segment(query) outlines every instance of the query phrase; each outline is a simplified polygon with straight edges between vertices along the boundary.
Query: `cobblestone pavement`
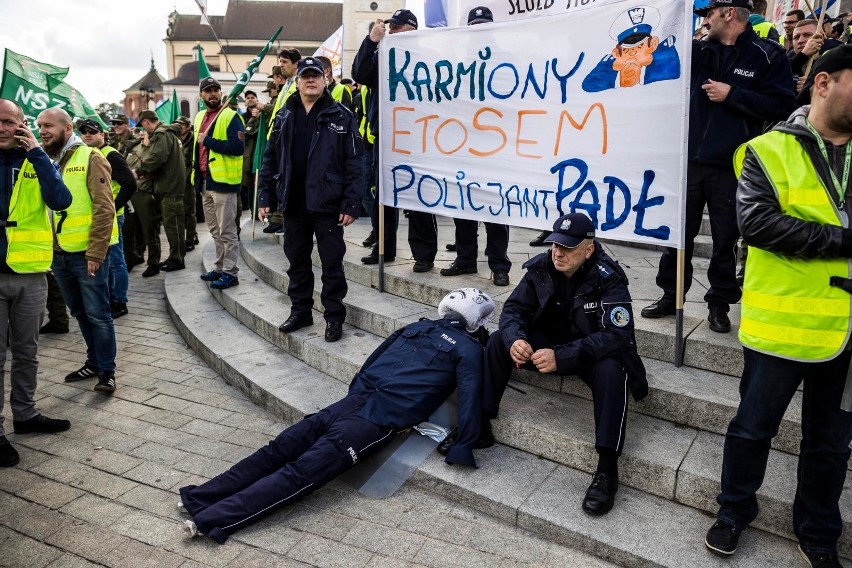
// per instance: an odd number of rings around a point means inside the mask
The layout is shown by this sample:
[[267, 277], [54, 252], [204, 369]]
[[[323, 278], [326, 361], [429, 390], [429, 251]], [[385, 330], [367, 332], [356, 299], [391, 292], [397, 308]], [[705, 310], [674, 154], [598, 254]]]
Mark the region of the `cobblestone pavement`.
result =
[[[407, 485], [385, 501], [365, 498], [341, 482], [333, 483], [302, 502], [243, 531], [222, 547], [205, 538], [185, 539], [179, 529], [184, 518], [176, 512], [176, 487], [204, 481], [258, 448], [287, 425], [255, 406], [208, 367], [185, 344], [166, 313], [162, 276], [142, 280], [140, 267], [131, 273], [130, 314], [115, 321], [119, 350], [116, 395], [109, 398], [92, 391], [95, 380], [65, 385], [63, 375], [82, 366], [86, 347], [74, 321], [71, 334], [41, 338], [38, 407], [48, 416], [71, 419], [71, 430], [57, 435], [8, 435], [22, 456], [18, 467], [0, 469], [0, 565], [26, 568], [106, 565], [120, 567], [263, 566], [430, 567], [610, 566], [603, 562], [539, 538], [529, 533]], [[7, 406], [7, 425], [13, 430]]]

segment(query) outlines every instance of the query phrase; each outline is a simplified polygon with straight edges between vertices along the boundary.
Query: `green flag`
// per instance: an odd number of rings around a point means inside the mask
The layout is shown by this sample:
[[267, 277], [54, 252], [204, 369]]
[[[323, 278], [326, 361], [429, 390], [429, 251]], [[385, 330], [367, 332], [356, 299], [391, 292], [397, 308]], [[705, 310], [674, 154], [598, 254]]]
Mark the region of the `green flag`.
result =
[[261, 50], [249, 64], [246, 70], [240, 75], [231, 91], [223, 102], [225, 107], [229, 100], [233, 100], [243, 92], [252, 76], [256, 71], [259, 65], [263, 60], [274, 42], [283, 29], [283, 26], [280, 26]]
[[82, 94], [64, 81], [69, 69], [44, 63], [6, 49], [0, 91], [0, 97], [14, 101], [22, 107], [30, 125], [35, 130], [35, 119], [42, 110], [55, 107], [63, 108], [74, 118], [90, 118], [98, 122], [106, 129], [108, 128]]
[[169, 123], [173, 123], [181, 116], [180, 107], [180, 102], [177, 96], [176, 89], [173, 88], [172, 100], [172, 105], [171, 114], [169, 117]]
[[258, 130], [256, 138], [256, 142], [253, 159], [252, 172], [256, 172], [261, 169], [263, 157], [267, 143], [267, 120], [261, 115], [258, 121]]
[[200, 44], [196, 44], [195, 48], [197, 52], [198, 56], [199, 70], [199, 81], [207, 77], [211, 77], [210, 72], [205, 60], [203, 52], [203, 48]]
[[164, 100], [156, 107], [155, 112], [159, 120], [164, 123], [168, 124], [172, 122], [171, 118], [174, 105], [173, 100]]

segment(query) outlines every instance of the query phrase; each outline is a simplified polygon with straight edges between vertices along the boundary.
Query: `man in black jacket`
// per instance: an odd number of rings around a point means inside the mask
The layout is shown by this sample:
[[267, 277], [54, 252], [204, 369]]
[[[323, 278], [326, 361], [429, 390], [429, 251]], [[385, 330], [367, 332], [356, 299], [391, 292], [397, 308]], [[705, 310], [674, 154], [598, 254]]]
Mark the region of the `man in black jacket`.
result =
[[[627, 278], [618, 264], [599, 248], [591, 220], [582, 213], [570, 213], [558, 218], [548, 239], [552, 250], [536, 256], [525, 264], [526, 273], [505, 304], [501, 313], [499, 331], [491, 335], [486, 350], [482, 411], [485, 418], [497, 418], [500, 401], [514, 368], [524, 368], [543, 373], [576, 374], [592, 389], [596, 427], [595, 446], [600, 458], [597, 470], [583, 500], [582, 509], [590, 515], [604, 515], [612, 508], [618, 487], [618, 460], [624, 444], [628, 387], [637, 401], [648, 393], [644, 367], [636, 351], [632, 310]], [[482, 432], [489, 433], [489, 426], [484, 422]], [[482, 436], [478, 448], [487, 444]]]
[[346, 311], [342, 301], [348, 291], [342, 263], [345, 252], [343, 229], [358, 217], [363, 190], [362, 141], [352, 111], [333, 101], [325, 86], [322, 66], [316, 57], [299, 60], [297, 74], [298, 91], [290, 97], [276, 116], [264, 157], [259, 180], [258, 215], [261, 219], [270, 213], [269, 204], [274, 193], [284, 217], [284, 250], [290, 264], [287, 272], [289, 279], [288, 294], [291, 301], [291, 314], [279, 328], [281, 332], [288, 333], [313, 324], [312, 314], [314, 278], [311, 263], [314, 234], [322, 265], [322, 286], [321, 297], [327, 322], [325, 340], [333, 343], [341, 338]]
[[[693, 40], [690, 99], [685, 238], [686, 268], [684, 282], [686, 294], [692, 281], [692, 257], [695, 239], [699, 232], [705, 204], [709, 212], [713, 243], [713, 250], [707, 275], [710, 285], [703, 299], [708, 303], [710, 330], [722, 333], [730, 332], [729, 307], [740, 300], [741, 291], [736, 279], [736, 247], [739, 234], [736, 222], [734, 199], [737, 183], [732, 164], [733, 151], [741, 144], [759, 134], [765, 121], [783, 120], [792, 109], [794, 96], [793, 81], [789, 63], [783, 48], [776, 42], [757, 37], [749, 22], [751, 0], [712, 0], [708, 7], [694, 12], [704, 18], [703, 25], [708, 34], [706, 41]], [[663, 291], [663, 297], [642, 310], [642, 317], [659, 318], [675, 314], [677, 250], [668, 247], [661, 257], [656, 282]]]

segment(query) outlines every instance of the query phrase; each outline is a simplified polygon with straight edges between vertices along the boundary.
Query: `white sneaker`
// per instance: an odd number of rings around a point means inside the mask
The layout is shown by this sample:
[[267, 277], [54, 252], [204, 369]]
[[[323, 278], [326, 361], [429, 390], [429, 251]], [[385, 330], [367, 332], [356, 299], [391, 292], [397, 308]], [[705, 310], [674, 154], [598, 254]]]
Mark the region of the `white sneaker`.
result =
[[199, 533], [197, 528], [194, 522], [190, 520], [186, 520], [182, 529], [188, 538], [196, 537]]
[[182, 501], [178, 501], [176, 508], [179, 513], [184, 513], [188, 512], [184, 505]]

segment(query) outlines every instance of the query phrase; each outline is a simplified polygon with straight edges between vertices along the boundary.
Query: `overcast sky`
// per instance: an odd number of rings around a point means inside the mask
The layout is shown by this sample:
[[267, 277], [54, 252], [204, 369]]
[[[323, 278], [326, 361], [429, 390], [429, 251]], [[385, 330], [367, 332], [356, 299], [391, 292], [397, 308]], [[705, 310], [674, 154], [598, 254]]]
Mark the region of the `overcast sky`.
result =
[[[105, 102], [121, 102], [123, 91], [148, 71], [152, 52], [157, 70], [166, 78], [167, 69], [164, 39], [168, 23], [168, 16], [174, 9], [183, 14], [200, 14], [195, 0], [145, 0], [140, 3], [123, 0], [0, 0], [0, 20], [6, 24], [0, 30], [0, 46], [53, 65], [71, 67], [66, 81], [82, 92], [92, 106]], [[212, 15], [224, 15], [228, 0], [208, 0], [208, 12]], [[420, 17], [423, 8], [412, 8]], [[422, 6], [422, 0], [410, 2]]]

